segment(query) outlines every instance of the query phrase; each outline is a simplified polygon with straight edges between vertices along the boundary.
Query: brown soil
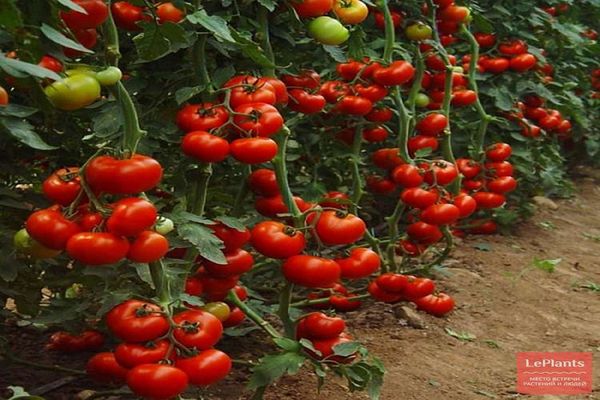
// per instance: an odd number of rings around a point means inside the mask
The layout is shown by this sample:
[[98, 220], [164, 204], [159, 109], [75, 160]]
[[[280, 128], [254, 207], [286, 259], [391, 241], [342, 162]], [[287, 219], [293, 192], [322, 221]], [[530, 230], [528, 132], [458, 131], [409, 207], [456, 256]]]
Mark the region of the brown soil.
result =
[[[462, 242], [448, 263], [448, 275], [437, 279], [438, 286], [455, 297], [458, 307], [449, 317], [442, 319], [420, 314], [426, 325], [426, 329], [413, 329], [396, 317], [392, 306], [378, 304], [347, 315], [349, 330], [386, 364], [387, 371], [382, 396], [383, 400], [449, 400], [534, 398], [515, 393], [516, 353], [522, 351], [587, 351], [595, 353], [595, 389], [589, 396], [543, 396], [544, 400], [569, 399], [600, 399], [600, 293], [581, 286], [592, 282], [600, 285], [600, 188], [591, 176], [579, 179], [577, 195], [572, 199], [560, 201], [558, 210], [540, 209], [534, 218], [516, 229], [513, 236], [472, 237]], [[297, 376], [285, 378], [265, 396], [267, 400], [366, 399], [366, 395], [347, 392], [342, 381], [329, 381], [318, 395], [315, 390], [316, 378], [306, 371]], [[56, 363], [74, 368], [81, 368], [87, 356], [55, 355], [40, 351], [44, 338], [38, 333], [9, 330], [9, 337], [22, 356], [39, 362]], [[0, 388], [10, 384], [33, 389], [67, 375], [54, 372], [45, 372], [22, 366], [0, 367]], [[248, 398], [242, 387], [246, 371], [237, 368], [226, 382], [211, 390], [204, 398], [230, 400]], [[94, 386], [85, 378], [81, 378], [43, 396], [49, 400], [73, 399], [76, 392]], [[260, 333], [253, 333], [249, 339], [225, 345], [242, 358], [244, 352], [253, 353], [260, 348], [262, 340]], [[531, 266], [534, 259], [562, 259], [552, 274]], [[473, 341], [460, 340], [447, 334], [445, 328], [474, 335]]]

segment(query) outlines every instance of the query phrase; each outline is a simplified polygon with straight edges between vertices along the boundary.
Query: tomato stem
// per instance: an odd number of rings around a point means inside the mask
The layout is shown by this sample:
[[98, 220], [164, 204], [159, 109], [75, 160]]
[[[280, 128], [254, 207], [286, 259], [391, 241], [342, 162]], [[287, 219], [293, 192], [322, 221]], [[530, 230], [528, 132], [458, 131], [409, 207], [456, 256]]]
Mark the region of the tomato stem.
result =
[[291, 214], [294, 221], [294, 227], [300, 227], [302, 220], [302, 213], [295, 202], [288, 182], [286, 162], [286, 154], [287, 142], [291, 133], [285, 124], [280, 133], [275, 137], [278, 145], [278, 153], [272, 161], [275, 168], [277, 182], [285, 205]]
[[207, 69], [206, 60], [206, 44], [208, 36], [204, 34], [200, 33], [197, 38], [196, 42], [192, 48], [192, 60], [194, 71], [194, 76], [197, 82], [198, 82], [202, 85], [205, 85], [209, 93], [212, 93], [213, 89], [210, 76]]
[[200, 166], [198, 175], [197, 180], [194, 181], [193, 186], [194, 193], [193, 194], [194, 203], [192, 206], [191, 211], [198, 216], [203, 216], [205, 208], [207, 199], [208, 187], [210, 179], [212, 175], [212, 165], [209, 163], [205, 163]]
[[270, 42], [269, 27], [268, 14], [268, 10], [264, 7], [259, 5], [258, 15], [259, 31], [261, 39], [261, 47], [262, 47], [266, 57], [268, 58], [272, 65], [272, 66], [263, 68], [263, 75], [271, 77], [275, 77], [274, 60], [274, 53]]
[[427, 271], [432, 267], [439, 264], [449, 256], [454, 246], [453, 236], [448, 226], [449, 225], [444, 225], [441, 229], [444, 236], [445, 242], [445, 247], [441, 254], [430, 263], [422, 269], [425, 271]]
[[391, 63], [393, 56], [394, 45], [395, 39], [395, 29], [392, 16], [389, 8], [387, 0], [380, 0], [377, 5], [382, 12], [384, 16], [385, 36], [385, 43], [384, 48], [383, 59], [387, 64]]
[[[322, 298], [309, 300], [304, 300], [290, 304], [291, 307], [300, 308], [306, 307], [314, 305], [320, 305], [325, 304], [330, 302], [330, 296]], [[365, 299], [369, 298], [371, 294], [363, 294], [352, 297], [349, 297], [350, 301]]]
[[162, 306], [167, 309], [169, 308], [169, 304], [171, 301], [171, 297], [169, 283], [167, 277], [166, 279], [165, 267], [162, 260], [160, 260], [155, 262], [149, 263], [149, 267], [151, 278], [155, 288], [157, 296]]
[[234, 290], [230, 290], [227, 296], [227, 300], [230, 301], [243, 311], [247, 316], [261, 328], [267, 332], [272, 338], [281, 338], [281, 334], [267, 321], [263, 319], [260, 315], [239, 298]]
[[293, 283], [286, 281], [286, 284], [282, 290], [280, 296], [279, 306], [278, 310], [278, 314], [283, 324], [284, 328], [285, 336], [289, 338], [295, 338], [295, 327], [293, 322], [290, 316], [289, 312], [293, 291]]
[[244, 202], [249, 192], [250, 186], [249, 188], [248, 178], [252, 171], [250, 165], [243, 165], [241, 171], [241, 183], [236, 194], [231, 212], [231, 216], [236, 217], [240, 217], [243, 211]]
[[399, 113], [398, 122], [398, 131], [397, 142], [399, 155], [405, 163], [414, 163], [409, 154], [407, 145], [410, 134], [410, 125], [411, 117], [405, 105], [402, 100], [399, 88], [395, 87], [392, 94], [394, 102]]
[[398, 226], [401, 219], [403, 215], [405, 210], [405, 206], [401, 199], [399, 199], [393, 212], [387, 219], [389, 236], [389, 242], [386, 249], [387, 257], [387, 265], [389, 265], [389, 269], [394, 272], [397, 271], [397, 265], [396, 260], [395, 247], [399, 238], [399, 231]]

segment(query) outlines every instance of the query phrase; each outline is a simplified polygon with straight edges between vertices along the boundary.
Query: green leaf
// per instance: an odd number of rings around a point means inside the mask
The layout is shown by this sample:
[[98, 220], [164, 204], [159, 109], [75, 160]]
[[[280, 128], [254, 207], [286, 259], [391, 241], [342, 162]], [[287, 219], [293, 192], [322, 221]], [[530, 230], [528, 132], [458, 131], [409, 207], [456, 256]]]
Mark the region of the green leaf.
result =
[[12, 396], [7, 400], [44, 400], [42, 397], [30, 395], [27, 391], [25, 391], [23, 387], [17, 386], [9, 386], [6, 388], [12, 391]]
[[274, 338], [273, 340], [277, 346], [283, 349], [284, 350], [292, 352], [297, 352], [300, 348], [300, 344], [296, 341], [291, 339], [285, 338]]
[[232, 34], [241, 50], [244, 54], [258, 64], [263, 67], [275, 67], [274, 63], [265, 55], [263, 49], [259, 45], [248, 38], [239, 33], [232, 30]]
[[179, 296], [179, 300], [193, 306], [201, 307], [201, 306], [205, 305], [204, 301], [200, 298], [196, 296], [190, 295], [186, 293], [181, 293]]
[[57, 0], [59, 3], [66, 7], [70, 9], [86, 15], [88, 14], [86, 10], [82, 7], [71, 0]]
[[0, 27], [9, 31], [19, 28], [23, 26], [23, 22], [20, 10], [17, 6], [15, 0], [4, 0], [0, 2]]
[[449, 335], [458, 339], [462, 341], [472, 341], [476, 339], [476, 336], [470, 333], [466, 332], [459, 332], [455, 331], [452, 329], [447, 327], [446, 329], [445, 327], [445, 332]]
[[7, 58], [4, 54], [0, 52], [0, 68], [4, 70], [8, 74], [15, 77], [20, 78], [32, 76], [44, 79], [47, 78], [55, 80], [60, 80], [61, 78], [59, 75], [49, 69], [43, 68], [37, 65], [9, 58]]
[[553, 259], [539, 259], [535, 256], [533, 262], [532, 260], [532, 265], [537, 268], [545, 271], [550, 273], [554, 272], [556, 267], [562, 260], [561, 258]]
[[19, 260], [14, 258], [14, 251], [7, 247], [0, 250], [0, 278], [6, 282], [13, 282], [17, 278], [19, 269], [21, 268], [25, 268], [25, 265]]
[[211, 230], [202, 225], [195, 223], [186, 223], [179, 226], [177, 230], [179, 237], [194, 245], [197, 250], [202, 257], [217, 264], [226, 264], [226, 259], [221, 249], [223, 244], [221, 240], [214, 235]]
[[277, 5], [277, 3], [273, 0], [258, 0], [259, 5], [260, 4], [268, 10], [268, 11], [273, 12], [275, 9]]
[[361, 345], [357, 342], [344, 342], [346, 343], [341, 343], [335, 346], [333, 349], [335, 355], [343, 357], [347, 357], [352, 355], [356, 353], [359, 349]]
[[244, 232], [246, 230], [246, 226], [237, 218], [223, 215], [216, 218], [215, 219], [215, 220], [220, 222], [227, 226], [228, 227], [232, 228], [240, 232]]
[[326, 53], [327, 53], [331, 56], [333, 60], [339, 63], [342, 63], [347, 62], [347, 58], [344, 51], [339, 47], [337, 46], [324, 45], [322, 46]]
[[7, 132], [22, 143], [32, 148], [39, 150], [51, 150], [56, 149], [59, 147], [49, 145], [35, 132], [33, 126], [28, 121], [9, 118], [0, 118], [0, 126], [4, 128]]
[[132, 264], [135, 268], [136, 272], [138, 276], [142, 281], [146, 283], [152, 288], [154, 288], [154, 284], [153, 282], [148, 264], [138, 263], [132, 263]]
[[36, 108], [14, 104], [8, 104], [0, 108], [0, 116], [9, 116], [21, 118], [25, 118], [30, 116], [34, 114], [38, 111]]
[[84, 53], [93, 54], [94, 52], [77, 42], [67, 37], [63, 34], [55, 29], [46, 24], [42, 24], [41, 29], [42, 33], [49, 39], [55, 43], [65, 47], [79, 51]]
[[201, 25], [206, 29], [214, 34], [218, 38], [232, 43], [236, 42], [232, 35], [229, 27], [226, 21], [222, 18], [218, 16], [209, 16], [205, 10], [201, 9], [187, 16], [187, 20], [193, 24]]
[[185, 87], [178, 89], [175, 93], [175, 99], [178, 105], [183, 104], [191, 98], [203, 92], [207, 88], [204, 86], [194, 86], [192, 87]]
[[267, 386], [286, 374], [291, 375], [296, 374], [302, 366], [306, 360], [304, 356], [294, 352], [286, 352], [276, 355], [268, 355], [260, 359], [260, 363], [255, 367], [253, 369], [253, 373], [248, 384], [248, 388], [251, 390]]

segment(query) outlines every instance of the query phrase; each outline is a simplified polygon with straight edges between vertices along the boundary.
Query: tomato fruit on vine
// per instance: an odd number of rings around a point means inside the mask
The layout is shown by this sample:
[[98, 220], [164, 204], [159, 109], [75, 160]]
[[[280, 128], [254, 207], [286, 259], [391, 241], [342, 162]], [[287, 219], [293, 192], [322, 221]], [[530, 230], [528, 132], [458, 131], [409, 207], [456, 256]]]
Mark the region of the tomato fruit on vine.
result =
[[319, 42], [326, 45], [339, 45], [347, 41], [350, 35], [349, 31], [336, 19], [326, 16], [321, 16], [308, 23], [308, 31], [311, 37], [312, 37]]
[[101, 89], [100, 84], [95, 77], [89, 75], [84, 73], [76, 73], [53, 83], [45, 88], [44, 91], [49, 100], [56, 108], [67, 111], [77, 110], [85, 107], [93, 103], [100, 97]]

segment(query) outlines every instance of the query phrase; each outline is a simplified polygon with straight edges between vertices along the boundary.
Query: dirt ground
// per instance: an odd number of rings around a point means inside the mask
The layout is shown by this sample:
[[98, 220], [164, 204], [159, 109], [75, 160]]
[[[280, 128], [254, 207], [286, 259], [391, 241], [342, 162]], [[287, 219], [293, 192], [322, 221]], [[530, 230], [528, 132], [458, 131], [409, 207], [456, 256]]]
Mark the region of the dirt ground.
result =
[[[554, 396], [534, 397], [542, 400], [571, 399], [600, 399], [600, 292], [586, 285], [600, 283], [600, 175], [588, 170], [577, 182], [577, 193], [574, 198], [557, 202], [559, 209], [540, 207], [535, 217], [518, 228], [513, 236], [470, 237], [462, 242], [449, 261], [447, 276], [438, 277], [437, 284], [456, 298], [457, 308], [448, 318], [440, 319], [419, 313], [425, 324], [425, 329], [414, 329], [397, 317], [393, 306], [381, 304], [347, 314], [349, 330], [386, 364], [387, 371], [382, 396], [382, 400], [426, 400], [515, 399], [535, 398], [517, 394], [515, 390], [516, 370], [516, 353], [522, 351], [586, 351], [594, 353], [594, 392], [587, 396]], [[267, 400], [366, 399], [366, 395], [347, 392], [341, 381], [328, 382], [319, 395], [315, 390], [316, 378], [305, 372], [297, 376], [285, 378], [265, 395]], [[55, 372], [42, 372], [20, 366], [0, 367], [0, 388], [10, 384], [32, 389], [65, 376]], [[39, 336], [32, 333], [20, 334], [15, 345], [25, 357], [32, 357], [38, 361], [54, 362], [73, 368], [81, 368], [85, 358], [74, 359], [70, 356], [49, 356], [40, 351]], [[246, 372], [236, 369], [230, 378], [202, 398], [229, 400], [248, 398], [241, 381]], [[50, 400], [73, 400], [75, 392], [91, 385], [86, 378], [79, 378], [71, 384], [45, 394], [44, 398]], [[261, 345], [261, 336], [257, 334], [247, 341], [232, 345], [238, 353], [250, 352]], [[546, 260], [561, 258], [553, 273], [532, 266], [534, 258]], [[475, 336], [472, 340], [461, 340], [449, 335], [446, 329]]]

